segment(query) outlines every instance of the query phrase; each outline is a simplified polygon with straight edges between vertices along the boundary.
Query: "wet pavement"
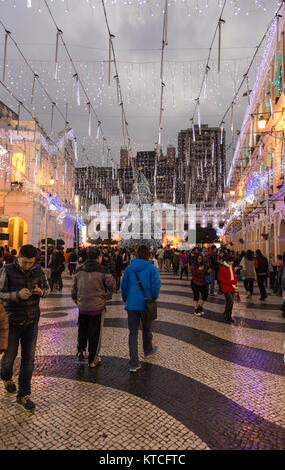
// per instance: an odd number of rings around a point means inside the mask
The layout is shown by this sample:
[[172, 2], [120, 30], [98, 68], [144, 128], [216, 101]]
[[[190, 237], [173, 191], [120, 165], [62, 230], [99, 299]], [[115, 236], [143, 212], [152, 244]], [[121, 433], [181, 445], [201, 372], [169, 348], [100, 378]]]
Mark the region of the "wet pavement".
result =
[[[107, 309], [101, 349], [102, 364], [95, 369], [88, 368], [87, 363], [79, 363], [75, 357], [77, 333], [77, 309], [70, 296], [71, 280], [65, 278], [63, 293], [54, 293], [43, 300], [35, 369], [32, 384], [32, 397], [36, 404], [36, 412], [31, 415], [15, 406], [15, 395], [9, 395], [0, 384], [0, 449], [152, 449], [271, 449], [285, 449], [285, 383], [284, 342], [285, 322], [280, 311], [281, 297], [269, 296], [265, 302], [260, 302], [256, 286], [252, 304], [246, 301], [244, 289], [240, 288], [242, 301], [234, 306], [234, 324], [230, 325], [223, 322], [222, 314], [224, 306], [223, 296], [212, 298], [205, 304], [205, 316], [194, 317], [193, 299], [190, 283], [163, 272], [158, 318], [153, 327], [154, 344], [158, 345], [158, 353], [143, 363], [143, 368], [134, 375], [128, 372], [128, 338], [127, 317], [120, 294], [115, 294]], [[19, 362], [18, 357], [15, 364], [15, 379], [18, 372]], [[142, 354], [141, 334], [138, 347]]]

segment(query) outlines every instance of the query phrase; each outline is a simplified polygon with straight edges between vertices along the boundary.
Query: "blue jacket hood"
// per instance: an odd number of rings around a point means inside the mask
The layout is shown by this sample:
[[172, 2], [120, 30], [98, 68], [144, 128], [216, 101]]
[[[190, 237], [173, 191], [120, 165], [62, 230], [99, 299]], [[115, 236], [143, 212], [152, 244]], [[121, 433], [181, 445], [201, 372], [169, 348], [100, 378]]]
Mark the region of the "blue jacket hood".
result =
[[136, 258], [137, 259], [133, 259], [130, 264], [129, 267], [132, 271], [138, 271], [138, 272], [142, 271], [150, 266], [150, 264], [153, 265], [150, 262], [145, 260]]

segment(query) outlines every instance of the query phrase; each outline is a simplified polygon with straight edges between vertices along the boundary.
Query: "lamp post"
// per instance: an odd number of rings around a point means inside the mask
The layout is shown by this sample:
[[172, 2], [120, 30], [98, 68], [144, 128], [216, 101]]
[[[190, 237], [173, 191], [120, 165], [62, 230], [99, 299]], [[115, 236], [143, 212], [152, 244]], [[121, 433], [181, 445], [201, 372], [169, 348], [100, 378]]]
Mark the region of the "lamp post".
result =
[[[45, 269], [47, 269], [48, 261], [48, 246], [47, 242], [48, 234], [48, 219], [49, 203], [49, 199], [48, 186], [46, 183], [46, 209], [45, 228]], [[53, 177], [51, 177], [49, 181], [50, 185], [53, 185], [55, 181]]]

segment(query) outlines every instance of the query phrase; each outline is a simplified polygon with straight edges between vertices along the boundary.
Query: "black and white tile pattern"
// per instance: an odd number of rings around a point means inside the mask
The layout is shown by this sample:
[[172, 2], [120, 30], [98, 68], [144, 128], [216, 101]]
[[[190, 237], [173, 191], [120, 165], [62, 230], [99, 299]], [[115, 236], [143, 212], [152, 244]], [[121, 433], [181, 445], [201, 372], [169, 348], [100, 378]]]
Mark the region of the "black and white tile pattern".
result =
[[[235, 325], [222, 322], [223, 297], [210, 298], [205, 305], [205, 314], [202, 318], [193, 316], [193, 300], [190, 283], [163, 272], [161, 293], [159, 301], [159, 317], [153, 328], [154, 344], [158, 345], [158, 354], [143, 363], [143, 369], [132, 375], [128, 370], [128, 340], [127, 317], [119, 293], [109, 303], [104, 325], [102, 344], [102, 366], [92, 370], [75, 359], [77, 330], [77, 310], [69, 296], [71, 281], [66, 280], [63, 294], [54, 294], [43, 301], [33, 385], [33, 397], [37, 406], [35, 413], [30, 415], [15, 406], [15, 396], [9, 396], [1, 385], [0, 432], [0, 449], [208, 449], [285, 449], [285, 383], [284, 342], [285, 322], [279, 310], [281, 301], [279, 297], [270, 297], [262, 304], [255, 295], [253, 304], [248, 304], [242, 293], [242, 302], [234, 306]], [[19, 357], [15, 365], [15, 378], [19, 365]], [[138, 346], [142, 352], [141, 337]]]

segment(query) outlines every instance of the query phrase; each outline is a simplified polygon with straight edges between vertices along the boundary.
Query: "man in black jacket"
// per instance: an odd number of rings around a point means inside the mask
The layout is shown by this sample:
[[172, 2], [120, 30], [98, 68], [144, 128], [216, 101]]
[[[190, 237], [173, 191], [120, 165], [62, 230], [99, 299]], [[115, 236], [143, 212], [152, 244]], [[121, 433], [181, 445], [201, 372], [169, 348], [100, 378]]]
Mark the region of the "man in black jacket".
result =
[[51, 269], [51, 277], [50, 281], [51, 285], [51, 291], [53, 291], [54, 284], [57, 284], [59, 292], [60, 291], [62, 291], [63, 285], [61, 276], [65, 268], [65, 259], [63, 254], [60, 250], [56, 249], [54, 249], [49, 266]]
[[39, 303], [41, 297], [45, 297], [49, 292], [49, 286], [45, 274], [40, 265], [36, 264], [37, 249], [31, 245], [26, 245], [21, 248], [18, 259], [12, 264], [3, 267], [0, 271], [0, 298], [8, 315], [9, 325], [9, 329], [8, 348], [3, 357], [1, 363], [1, 378], [4, 382], [5, 389], [10, 393], [16, 392], [16, 387], [12, 379], [14, 362], [17, 355], [19, 344], [21, 341], [21, 363], [19, 377], [19, 387], [16, 402], [28, 411], [34, 411], [35, 405], [29, 398], [31, 391], [31, 380], [33, 371], [40, 313]]

